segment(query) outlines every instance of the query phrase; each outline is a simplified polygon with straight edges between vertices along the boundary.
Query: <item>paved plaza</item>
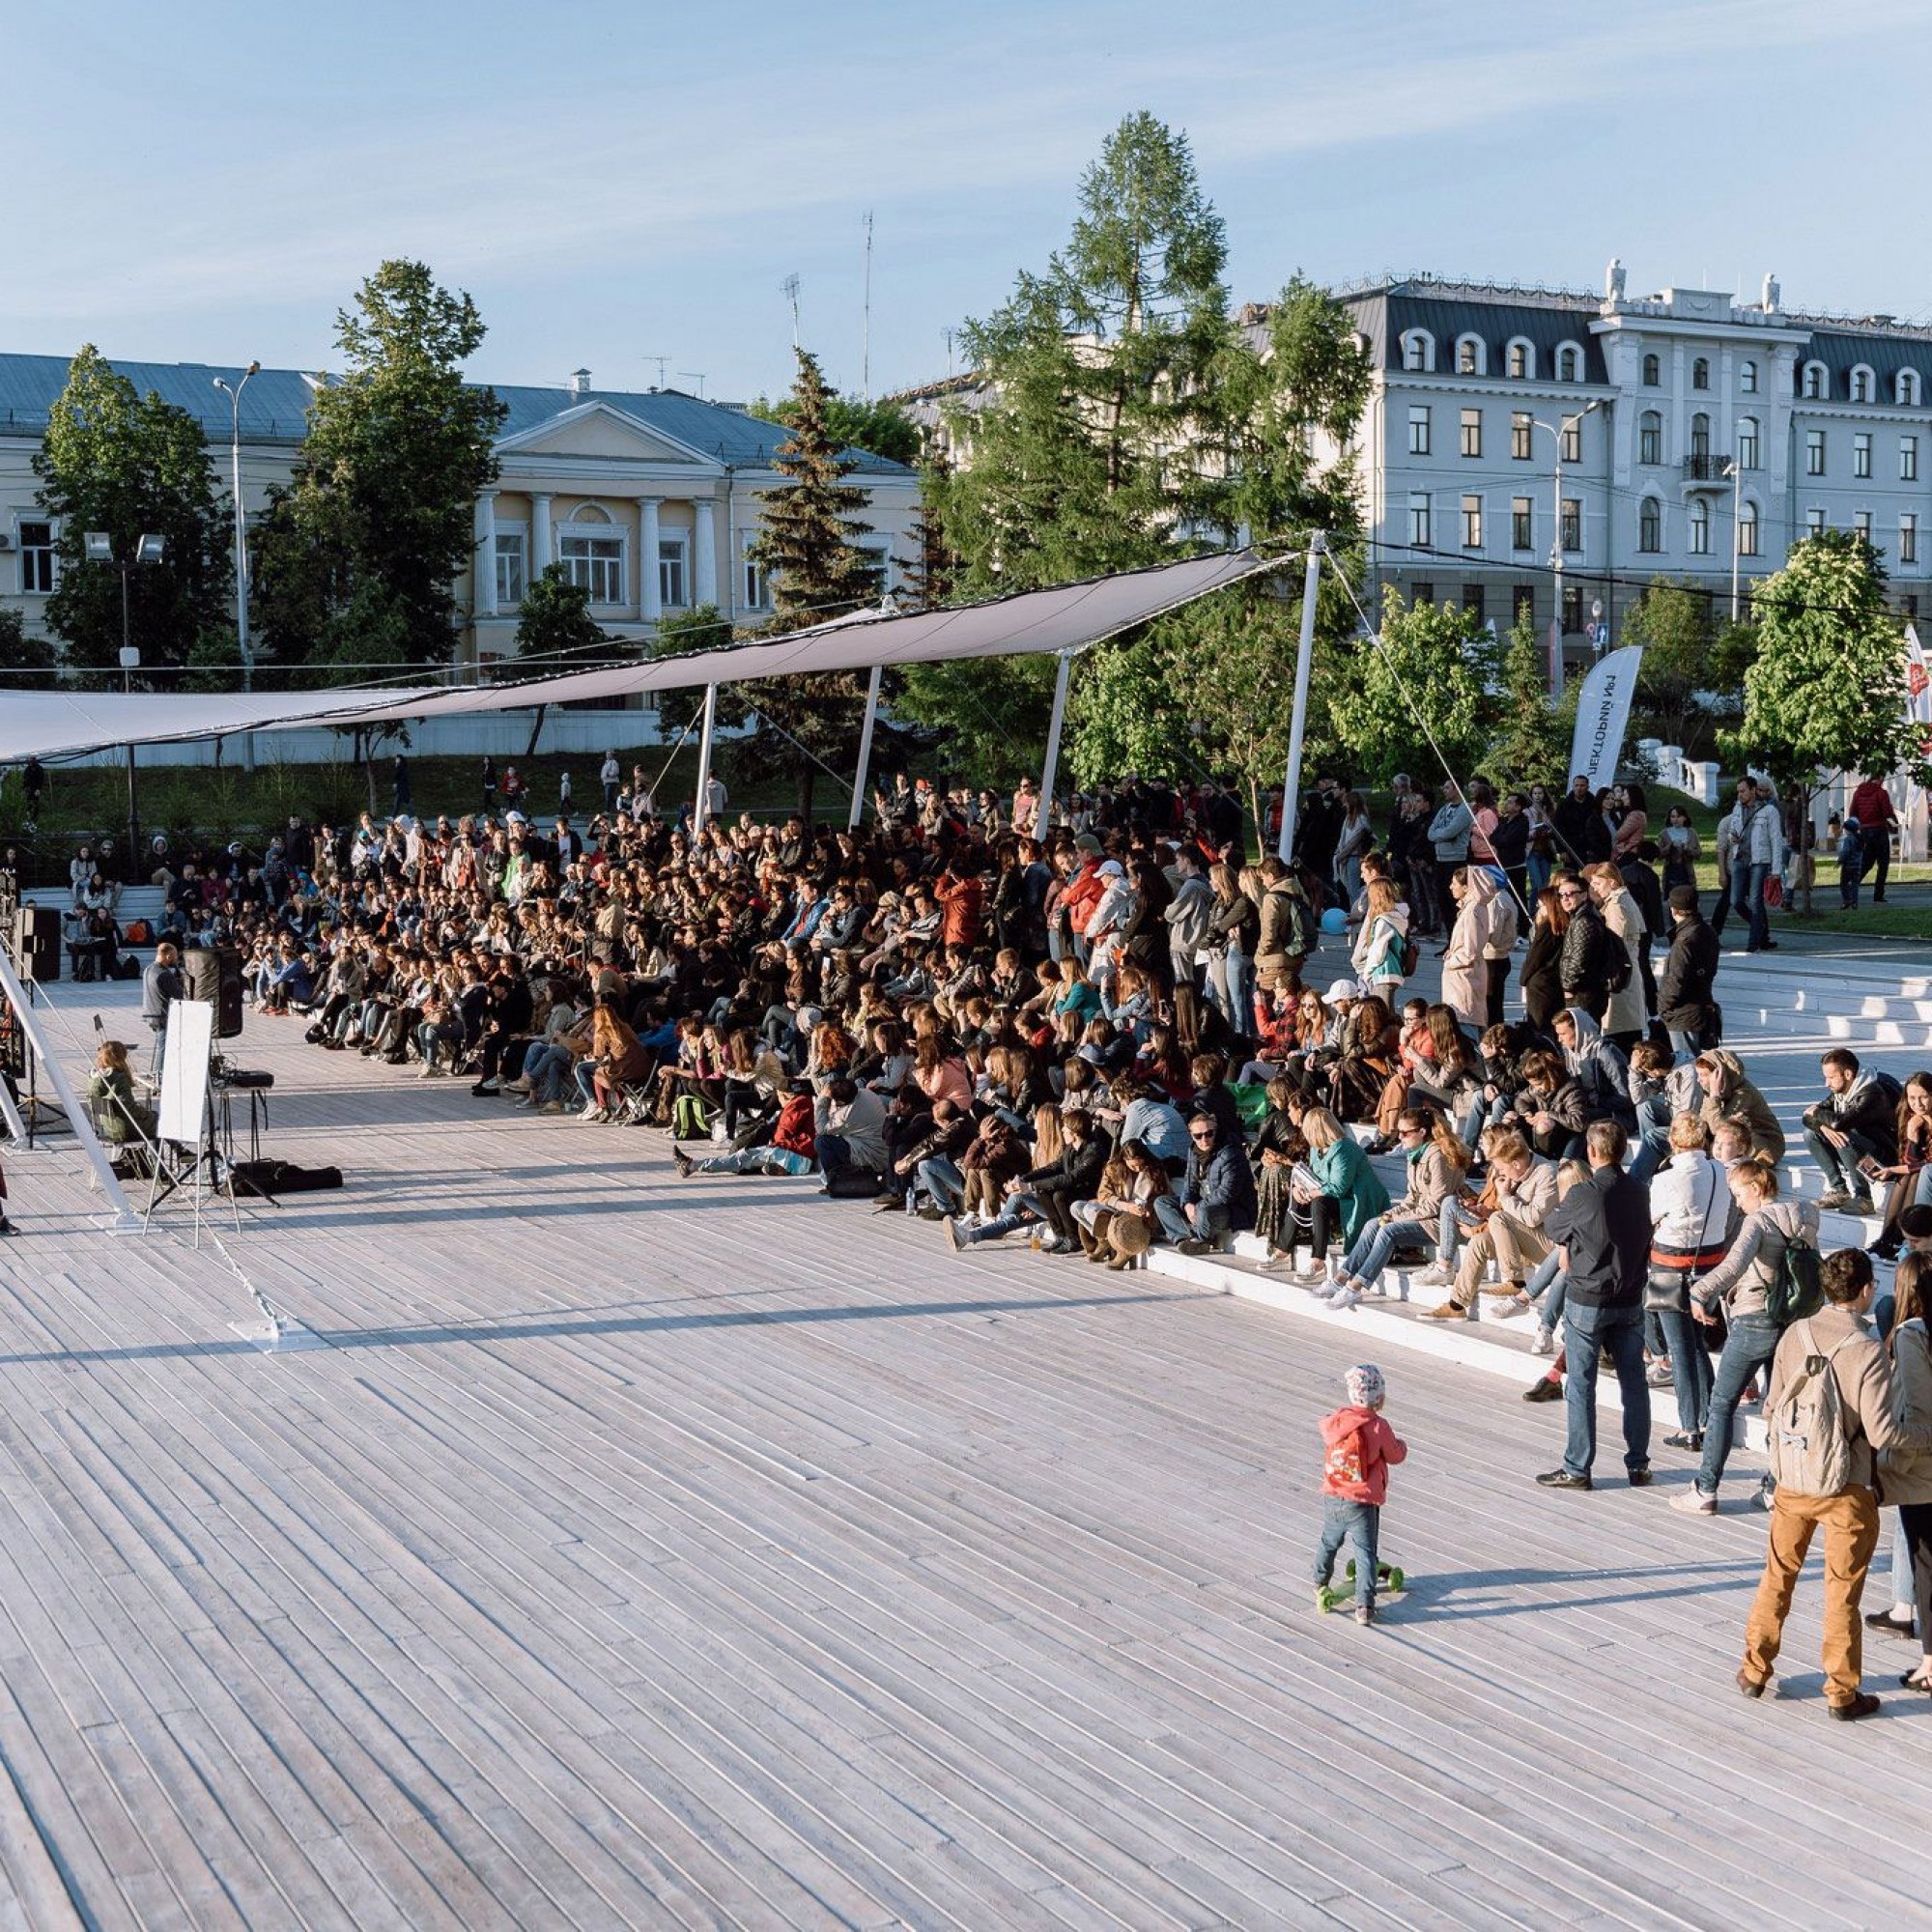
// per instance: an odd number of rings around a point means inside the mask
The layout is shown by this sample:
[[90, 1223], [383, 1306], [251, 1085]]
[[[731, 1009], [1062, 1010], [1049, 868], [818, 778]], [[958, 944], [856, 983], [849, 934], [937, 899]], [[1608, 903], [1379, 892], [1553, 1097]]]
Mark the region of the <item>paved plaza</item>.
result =
[[[1551, 1498], [1527, 1480], [1549, 1463], [1557, 1424], [1491, 1375], [1377, 1343], [1411, 1461], [1397, 1474], [1384, 1548], [1414, 1579], [1372, 1633], [1309, 1606], [1319, 1416], [1364, 1348], [1343, 1321], [1303, 1319], [1151, 1272], [1122, 1276], [1017, 1250], [954, 1259], [924, 1223], [813, 1200], [797, 1182], [676, 1182], [660, 1136], [540, 1118], [299, 1044], [300, 1023], [251, 1019], [238, 1058], [272, 1069], [271, 1151], [347, 1169], [347, 1189], [250, 1210], [231, 1253], [328, 1346], [269, 1356], [245, 1336], [253, 1306], [177, 1204], [145, 1238], [103, 1235], [71, 1140], [8, 1161], [22, 1236], [0, 1258], [0, 1868], [12, 1892], [0, 1925], [1269, 1926], [1908, 1924], [1926, 1912], [1918, 1857], [1932, 1707], [1898, 1693], [1855, 1732], [1823, 1721], [1813, 1585], [1802, 1590], [1777, 1702], [1747, 1705], [1730, 1686], [1765, 1519], [1685, 1520], [1662, 1507], [1690, 1463], [1660, 1451], [1660, 1488]], [[1787, 1111], [1819, 1038], [1737, 1025]], [[91, 1012], [131, 1031], [130, 989], [61, 987], [59, 1035], [84, 1055]], [[1801, 986], [1806, 962], [1786, 952], [1752, 983]], [[1871, 1682], [1910, 1660], [1892, 1645], [1868, 1659]]]

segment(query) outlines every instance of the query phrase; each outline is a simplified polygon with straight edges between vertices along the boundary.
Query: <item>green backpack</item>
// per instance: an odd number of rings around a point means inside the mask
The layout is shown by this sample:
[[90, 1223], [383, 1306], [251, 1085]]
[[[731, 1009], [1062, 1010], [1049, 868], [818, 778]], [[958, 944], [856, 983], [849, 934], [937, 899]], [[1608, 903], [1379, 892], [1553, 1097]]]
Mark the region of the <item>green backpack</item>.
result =
[[1810, 1318], [1825, 1305], [1821, 1283], [1821, 1260], [1817, 1247], [1800, 1231], [1789, 1237], [1766, 1292], [1766, 1315], [1780, 1328]]

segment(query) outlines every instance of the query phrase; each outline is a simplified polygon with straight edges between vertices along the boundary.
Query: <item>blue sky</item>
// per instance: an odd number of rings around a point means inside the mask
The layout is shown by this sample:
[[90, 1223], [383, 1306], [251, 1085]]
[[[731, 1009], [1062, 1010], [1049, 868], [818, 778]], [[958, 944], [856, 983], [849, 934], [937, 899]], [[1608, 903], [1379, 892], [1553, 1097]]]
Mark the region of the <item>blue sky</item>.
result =
[[112, 356], [313, 366], [329, 361], [334, 311], [380, 258], [413, 254], [475, 296], [492, 329], [473, 372], [499, 381], [555, 382], [582, 364], [608, 389], [669, 383], [733, 398], [786, 385], [790, 329], [781, 280], [799, 274], [805, 335], [841, 387], [861, 383], [862, 217], [875, 214], [870, 379], [876, 392], [947, 373], [947, 330], [988, 308], [1065, 237], [1078, 174], [1121, 117], [1144, 106], [1190, 134], [1205, 186], [1228, 222], [1236, 298], [1266, 298], [1297, 268], [1327, 281], [1395, 267], [1599, 287], [1605, 260], [1621, 254], [1634, 294], [1675, 282], [1752, 291], [1775, 269], [1790, 305], [1930, 314], [1920, 86], [1928, 0], [1627, 0], [1620, 7], [1231, 0], [1193, 10], [1131, 0], [978, 0], [978, 5], [603, 4], [341, 0], [324, 10], [207, 0], [99, 0], [83, 10], [0, 0], [1, 156], [11, 186], [0, 294], [0, 349], [63, 354], [91, 339]]

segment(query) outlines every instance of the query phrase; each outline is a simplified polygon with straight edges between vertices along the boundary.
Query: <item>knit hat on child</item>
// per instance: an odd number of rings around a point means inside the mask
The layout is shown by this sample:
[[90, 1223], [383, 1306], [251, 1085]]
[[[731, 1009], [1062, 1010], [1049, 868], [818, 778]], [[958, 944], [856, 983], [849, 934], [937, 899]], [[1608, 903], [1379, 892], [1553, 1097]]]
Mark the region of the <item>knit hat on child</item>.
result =
[[1384, 1400], [1385, 1388], [1383, 1377], [1378, 1367], [1372, 1364], [1359, 1364], [1347, 1371], [1345, 1384], [1348, 1401], [1351, 1406], [1373, 1408]]

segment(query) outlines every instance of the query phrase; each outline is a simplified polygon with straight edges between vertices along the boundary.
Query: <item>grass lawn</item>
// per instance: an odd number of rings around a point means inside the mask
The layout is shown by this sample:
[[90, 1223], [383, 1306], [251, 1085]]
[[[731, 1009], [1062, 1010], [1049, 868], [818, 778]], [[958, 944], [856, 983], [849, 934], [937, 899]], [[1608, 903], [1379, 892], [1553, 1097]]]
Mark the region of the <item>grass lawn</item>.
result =
[[[1881, 938], [1932, 940], [1932, 897], [1911, 903], [1873, 905], [1867, 903], [1854, 910], [1840, 910], [1835, 904], [1805, 917], [1791, 914], [1784, 922], [1796, 933], [1833, 933]], [[1922, 876], [1927, 868], [1918, 866], [1909, 870]], [[1901, 876], [1900, 868], [1894, 867], [1891, 877], [1895, 883]], [[1823, 892], [1813, 895], [1822, 906]]]

